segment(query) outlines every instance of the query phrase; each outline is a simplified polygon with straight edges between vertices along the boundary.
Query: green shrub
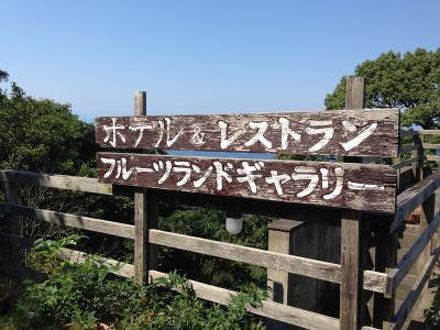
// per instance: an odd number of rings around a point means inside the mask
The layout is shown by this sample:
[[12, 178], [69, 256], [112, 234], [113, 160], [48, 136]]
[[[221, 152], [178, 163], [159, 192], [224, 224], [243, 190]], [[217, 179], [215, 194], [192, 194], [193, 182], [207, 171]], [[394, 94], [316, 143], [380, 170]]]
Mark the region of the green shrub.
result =
[[118, 329], [261, 329], [264, 325], [245, 310], [249, 305], [258, 306], [265, 297], [265, 292], [252, 286], [232, 298], [228, 306], [222, 306], [204, 301], [196, 297], [188, 281], [174, 272], [160, 279], [155, 283], [147, 286], [138, 284], [131, 280], [123, 279], [113, 274], [119, 268], [107, 265], [102, 259], [95, 256], [87, 257], [84, 263], [78, 264], [59, 260], [59, 254], [62, 248], [76, 244], [80, 237], [73, 236], [57, 241], [37, 241], [27, 259], [27, 264], [47, 276], [43, 282], [25, 282], [25, 291], [16, 304], [8, 324], [15, 325], [9, 329], [57, 329], [67, 324], [83, 329], [96, 329], [97, 324], [102, 322]]

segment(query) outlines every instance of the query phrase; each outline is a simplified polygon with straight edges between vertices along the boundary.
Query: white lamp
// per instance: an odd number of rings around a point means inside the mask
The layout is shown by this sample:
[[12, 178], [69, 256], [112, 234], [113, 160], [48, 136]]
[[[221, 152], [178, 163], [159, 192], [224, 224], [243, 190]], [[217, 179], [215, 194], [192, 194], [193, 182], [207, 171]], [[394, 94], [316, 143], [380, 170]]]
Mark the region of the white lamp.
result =
[[226, 228], [229, 233], [233, 235], [237, 235], [238, 234], [242, 231], [243, 223], [242, 219], [240, 218], [238, 218], [226, 217]]

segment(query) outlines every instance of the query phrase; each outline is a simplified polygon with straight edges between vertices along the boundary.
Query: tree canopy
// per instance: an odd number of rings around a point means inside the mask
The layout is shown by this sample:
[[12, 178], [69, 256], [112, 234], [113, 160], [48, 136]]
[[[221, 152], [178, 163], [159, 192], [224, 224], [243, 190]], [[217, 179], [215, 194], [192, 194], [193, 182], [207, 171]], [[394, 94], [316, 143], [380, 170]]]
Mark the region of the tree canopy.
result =
[[[0, 168], [8, 168], [30, 170], [51, 173], [76, 174], [89, 163], [93, 160], [96, 149], [94, 141], [94, 126], [84, 122], [71, 112], [70, 105], [66, 104], [61, 104], [49, 99], [37, 99], [25, 95], [24, 91], [13, 81], [0, 91]], [[7, 84], [9, 75], [6, 71], [0, 69], [0, 83]]]
[[[440, 48], [435, 51], [430, 51], [418, 48], [414, 51], [403, 54], [391, 51], [383, 54], [374, 60], [367, 60], [356, 67], [353, 75], [366, 77], [366, 108], [398, 108], [404, 111], [402, 124], [406, 126], [413, 124], [419, 125], [426, 129], [440, 128], [439, 118], [440, 114]], [[346, 76], [343, 76], [333, 92], [325, 97], [325, 105], [327, 109], [342, 109], [345, 105], [345, 90]]]

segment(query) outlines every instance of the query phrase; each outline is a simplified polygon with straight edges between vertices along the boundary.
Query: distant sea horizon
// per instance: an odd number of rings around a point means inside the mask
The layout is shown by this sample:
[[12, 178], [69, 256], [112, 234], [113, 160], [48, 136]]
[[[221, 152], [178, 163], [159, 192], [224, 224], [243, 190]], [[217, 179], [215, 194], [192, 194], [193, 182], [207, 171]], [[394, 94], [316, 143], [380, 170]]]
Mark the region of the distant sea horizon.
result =
[[167, 155], [178, 156], [183, 156], [206, 157], [233, 158], [256, 159], [275, 159], [275, 154], [260, 153], [238, 152], [227, 152], [205, 151], [197, 151], [167, 150]]

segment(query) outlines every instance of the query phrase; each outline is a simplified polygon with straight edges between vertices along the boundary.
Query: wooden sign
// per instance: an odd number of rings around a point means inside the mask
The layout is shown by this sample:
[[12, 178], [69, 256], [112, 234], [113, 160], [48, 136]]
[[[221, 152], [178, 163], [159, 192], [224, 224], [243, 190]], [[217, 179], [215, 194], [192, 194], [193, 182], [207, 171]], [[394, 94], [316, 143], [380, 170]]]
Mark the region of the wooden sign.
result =
[[197, 157], [180, 157], [140, 154], [104, 153], [97, 154], [98, 173], [99, 181], [105, 183], [179, 191], [191, 192], [299, 203], [390, 213], [394, 213], [396, 190], [396, 171], [390, 166], [378, 165], [321, 162], [283, 161]]
[[110, 148], [147, 149], [155, 148], [162, 149], [218, 151], [231, 151], [273, 153], [283, 152], [293, 154], [350, 155], [358, 156], [363, 155], [396, 156], [398, 151], [399, 110], [379, 110], [330, 111], [303, 113], [298, 112], [280, 113], [213, 115], [164, 116], [122, 117], [102, 117], [96, 119], [96, 141], [100, 146]]

